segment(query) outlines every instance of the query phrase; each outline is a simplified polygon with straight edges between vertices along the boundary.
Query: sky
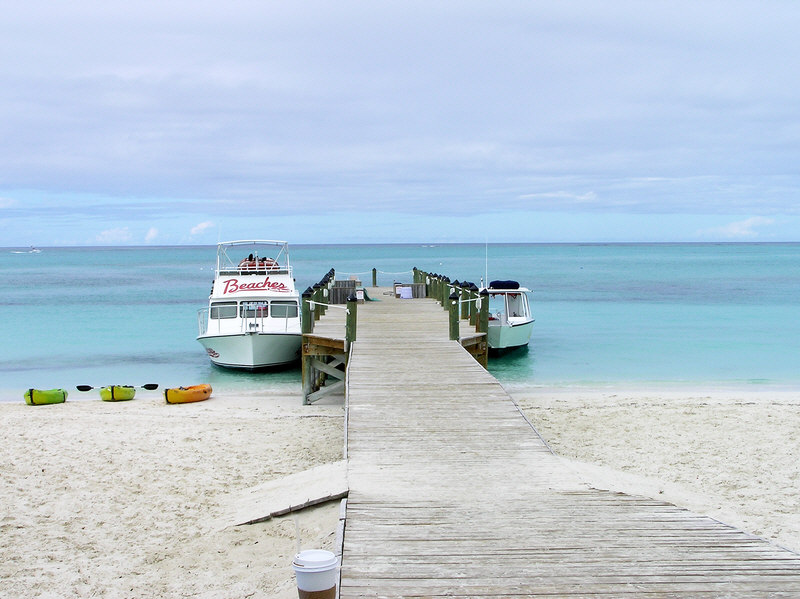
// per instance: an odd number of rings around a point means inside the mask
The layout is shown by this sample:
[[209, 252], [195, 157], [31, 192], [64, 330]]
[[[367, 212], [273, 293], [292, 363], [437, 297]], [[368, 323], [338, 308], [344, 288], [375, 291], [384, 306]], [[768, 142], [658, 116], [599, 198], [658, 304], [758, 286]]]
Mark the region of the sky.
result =
[[0, 0], [0, 246], [211, 244], [232, 239], [283, 239], [292, 243], [459, 242], [800, 241], [800, 2], [774, 0], [520, 1], [232, 1]]

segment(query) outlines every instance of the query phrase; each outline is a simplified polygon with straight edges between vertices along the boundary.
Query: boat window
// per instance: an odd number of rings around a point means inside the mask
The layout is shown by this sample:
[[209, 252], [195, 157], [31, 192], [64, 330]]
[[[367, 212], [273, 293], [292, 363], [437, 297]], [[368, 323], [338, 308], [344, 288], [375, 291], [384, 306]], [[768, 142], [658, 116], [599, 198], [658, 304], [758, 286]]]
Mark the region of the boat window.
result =
[[210, 318], [215, 319], [223, 319], [236, 318], [237, 314], [237, 302], [218, 302], [216, 303], [212, 303], [210, 309]]
[[504, 314], [506, 309], [505, 296], [504, 294], [491, 294], [489, 301], [489, 307], [490, 317], [493, 316], [498, 317], [503, 314]]
[[242, 302], [240, 311], [242, 318], [262, 318], [268, 316], [268, 303], [264, 301], [252, 301], [248, 302]]
[[277, 318], [297, 318], [298, 314], [298, 306], [296, 302], [286, 301], [274, 301], [271, 303], [272, 317]]
[[507, 295], [507, 301], [508, 307], [507, 312], [510, 317], [518, 317], [525, 316], [526, 312], [523, 300], [524, 296], [519, 293], [515, 294], [511, 293]]

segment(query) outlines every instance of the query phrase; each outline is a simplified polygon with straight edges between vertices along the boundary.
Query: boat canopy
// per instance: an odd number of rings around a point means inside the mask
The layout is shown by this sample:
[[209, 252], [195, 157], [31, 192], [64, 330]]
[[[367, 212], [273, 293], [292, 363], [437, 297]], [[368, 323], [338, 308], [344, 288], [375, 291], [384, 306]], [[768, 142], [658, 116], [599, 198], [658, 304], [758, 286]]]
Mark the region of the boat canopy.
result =
[[519, 282], [511, 280], [495, 280], [490, 282], [489, 289], [508, 290], [519, 290], [520, 286]]
[[[286, 274], [291, 274], [289, 259], [288, 243], [284, 241], [266, 240], [239, 240], [233, 241], [221, 242], [217, 244], [217, 253], [216, 276], [236, 273], [242, 270], [251, 271], [262, 270], [267, 266], [275, 275], [279, 272]], [[265, 259], [269, 260], [269, 266], [261, 261]]]

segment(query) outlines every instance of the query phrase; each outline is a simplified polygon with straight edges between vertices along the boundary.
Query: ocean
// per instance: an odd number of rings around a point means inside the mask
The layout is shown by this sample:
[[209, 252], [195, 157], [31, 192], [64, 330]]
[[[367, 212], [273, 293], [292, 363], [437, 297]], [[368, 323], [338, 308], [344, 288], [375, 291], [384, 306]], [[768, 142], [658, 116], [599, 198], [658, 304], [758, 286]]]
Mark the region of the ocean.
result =
[[[533, 290], [532, 303], [536, 323], [529, 347], [490, 361], [490, 372], [512, 389], [548, 387], [612, 388], [618, 386], [772, 389], [800, 387], [800, 244], [555, 244], [299, 245], [289, 247], [297, 284], [301, 290], [319, 280], [332, 267], [341, 278], [356, 274], [369, 286], [373, 267], [378, 269], [378, 285], [410, 281], [413, 266], [461, 280], [514, 279]], [[117, 384], [175, 386], [210, 382], [218, 391], [255, 390], [300, 394], [300, 368], [264, 373], [237, 373], [212, 366], [197, 340], [197, 310], [206, 306], [215, 260], [214, 246], [43, 248], [39, 254], [13, 248], [0, 249], [0, 332], [0, 399], [21, 401], [23, 389]]]

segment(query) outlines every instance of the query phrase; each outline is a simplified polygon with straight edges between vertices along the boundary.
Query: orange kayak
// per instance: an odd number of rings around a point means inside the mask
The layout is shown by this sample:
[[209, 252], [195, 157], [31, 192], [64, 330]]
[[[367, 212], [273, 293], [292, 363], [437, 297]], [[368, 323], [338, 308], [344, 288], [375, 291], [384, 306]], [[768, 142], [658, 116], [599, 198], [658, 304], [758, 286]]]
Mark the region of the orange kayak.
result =
[[170, 404], [187, 403], [202, 401], [208, 399], [213, 391], [210, 384], [201, 384], [187, 387], [169, 388], [164, 390], [164, 395], [166, 403]]

